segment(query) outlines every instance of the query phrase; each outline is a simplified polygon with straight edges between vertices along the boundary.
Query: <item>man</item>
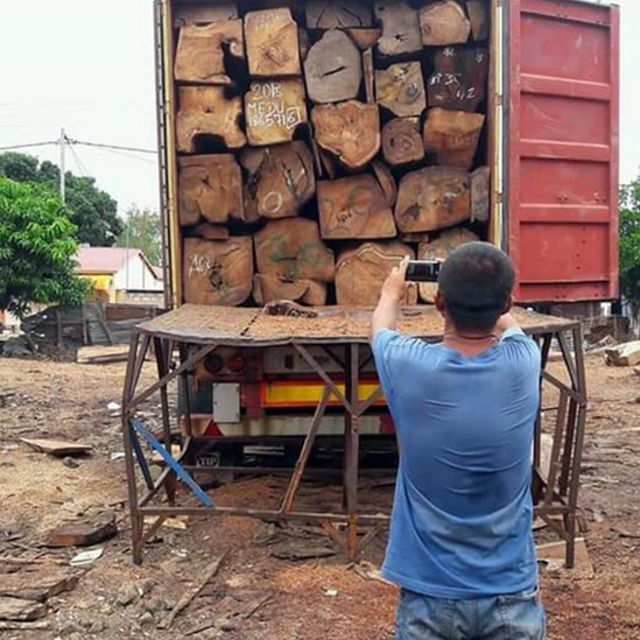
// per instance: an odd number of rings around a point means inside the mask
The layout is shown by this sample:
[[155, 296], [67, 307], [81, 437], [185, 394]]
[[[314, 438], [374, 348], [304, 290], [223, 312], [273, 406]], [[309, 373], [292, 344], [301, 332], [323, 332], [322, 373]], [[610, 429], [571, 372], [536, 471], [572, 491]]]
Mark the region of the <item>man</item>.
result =
[[372, 319], [371, 340], [379, 377], [396, 427], [400, 458], [388, 546], [382, 574], [402, 588], [397, 615], [397, 640], [540, 640], [545, 638], [545, 616], [537, 591], [537, 566], [532, 533], [532, 517], [530, 453], [539, 398], [540, 353], [533, 341], [524, 335], [510, 313], [515, 272], [506, 254], [487, 243], [473, 242], [456, 249], [441, 267], [435, 305], [445, 319], [443, 342], [431, 345], [395, 331], [399, 306], [404, 296], [407, 259], [394, 269], [386, 281]]

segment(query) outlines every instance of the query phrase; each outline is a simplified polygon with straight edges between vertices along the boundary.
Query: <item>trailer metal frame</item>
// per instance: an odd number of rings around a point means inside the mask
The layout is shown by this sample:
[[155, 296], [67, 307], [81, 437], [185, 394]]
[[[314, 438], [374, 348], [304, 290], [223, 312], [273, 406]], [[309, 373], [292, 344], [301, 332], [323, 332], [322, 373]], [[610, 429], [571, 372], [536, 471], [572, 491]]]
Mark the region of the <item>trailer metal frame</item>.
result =
[[[379, 387], [367, 398], [359, 400], [357, 390], [363, 366], [370, 361], [365, 330], [371, 310], [330, 308], [316, 310], [316, 319], [269, 316], [263, 310], [186, 305], [139, 325], [132, 334], [123, 391], [122, 418], [134, 563], [141, 564], [144, 545], [167, 517], [183, 515], [204, 516], [243, 516], [275, 521], [317, 521], [353, 561], [389, 519], [389, 514], [360, 513], [358, 502], [359, 449], [360, 441], [359, 422], [382, 393]], [[177, 381], [185, 398], [189, 399], [189, 378], [197, 362], [220, 347], [257, 350], [290, 344], [305, 360], [325, 386], [278, 508], [218, 506], [202, 499], [208, 506], [179, 505], [178, 479], [198, 497], [202, 489], [185, 480], [186, 468], [193, 469], [193, 454], [200, 440], [192, 434], [188, 407], [186, 413], [186, 435], [179, 455], [172, 455], [170, 443], [180, 433], [178, 415], [173, 429], [167, 390], [170, 383]], [[559, 394], [558, 406], [540, 410], [535, 427], [532, 483], [535, 511], [566, 544], [566, 567], [572, 567], [574, 563], [580, 468], [585, 430], [587, 395], [580, 323], [519, 310], [515, 313], [523, 329], [538, 343], [543, 357], [540, 384], [553, 386]], [[329, 400], [333, 395], [344, 409], [343, 512], [295, 511], [294, 503]], [[154, 481], [138, 435], [147, 433], [136, 413], [138, 406], [158, 392], [163, 430], [151, 438], [154, 448], [163, 447], [161, 454], [169, 463]], [[404, 309], [398, 329], [432, 343], [443, 337], [439, 317], [433, 306]], [[343, 350], [344, 394], [308, 348], [312, 346]], [[555, 411], [556, 415], [548, 474], [541, 466], [542, 415]], [[157, 380], [145, 389], [137, 390], [142, 369], [151, 347], [155, 356]], [[554, 340], [562, 354], [565, 380], [547, 367], [550, 348]], [[199, 468], [198, 473], [218, 475], [225, 467]], [[360, 526], [374, 527], [359, 540]], [[145, 516], [157, 516], [153, 524], [145, 528]], [[337, 523], [346, 523], [346, 535], [337, 527]], [[331, 332], [336, 320], [343, 331]], [[274, 471], [252, 467], [251, 473]], [[158, 504], [165, 492], [168, 505]], [[146, 486], [144, 493], [139, 489], [140, 479]], [[271, 337], [261, 338], [261, 331]]]

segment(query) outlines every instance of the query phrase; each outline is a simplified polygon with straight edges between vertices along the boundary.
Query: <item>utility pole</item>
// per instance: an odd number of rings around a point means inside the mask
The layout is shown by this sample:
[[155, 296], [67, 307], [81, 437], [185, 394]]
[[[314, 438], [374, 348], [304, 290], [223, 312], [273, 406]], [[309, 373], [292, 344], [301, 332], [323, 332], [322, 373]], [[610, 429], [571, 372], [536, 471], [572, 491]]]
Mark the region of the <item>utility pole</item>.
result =
[[65, 156], [66, 136], [64, 128], [62, 128], [60, 134], [60, 138], [58, 141], [60, 148], [60, 165], [59, 169], [60, 173], [60, 178], [59, 187], [60, 197], [63, 204], [65, 203]]

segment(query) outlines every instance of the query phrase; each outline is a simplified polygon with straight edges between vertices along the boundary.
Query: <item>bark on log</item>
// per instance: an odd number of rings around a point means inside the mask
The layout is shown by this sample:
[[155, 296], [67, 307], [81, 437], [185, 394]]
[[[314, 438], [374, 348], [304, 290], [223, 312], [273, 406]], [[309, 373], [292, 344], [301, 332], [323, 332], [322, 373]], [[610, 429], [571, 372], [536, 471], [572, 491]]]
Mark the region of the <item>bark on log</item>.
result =
[[398, 238], [401, 242], [409, 244], [414, 244], [425, 243], [429, 242], [431, 238], [431, 234], [424, 232], [402, 232], [398, 234]]
[[242, 184], [242, 176], [240, 168], [232, 154], [215, 154], [184, 157], [178, 157], [178, 208], [180, 225], [195, 225], [203, 218], [212, 223], [225, 224], [230, 217], [242, 217], [243, 211]]
[[311, 118], [314, 129], [316, 141], [321, 148], [334, 154], [344, 166], [356, 171], [368, 164], [377, 153], [380, 147], [380, 131], [379, 110], [377, 104], [366, 104], [353, 100], [337, 104], [317, 105], [312, 109]]
[[241, 304], [251, 295], [253, 272], [253, 259], [251, 237], [233, 237], [224, 241], [212, 241], [195, 238], [184, 239], [183, 258], [183, 286], [185, 303], [233, 306]]
[[363, 74], [365, 89], [366, 102], [372, 104], [376, 102], [375, 87], [375, 75], [373, 50], [370, 48], [362, 52]]
[[454, 44], [461, 44], [467, 42], [469, 38], [471, 27], [462, 7], [454, 0], [440, 0], [421, 8], [419, 13], [422, 41], [425, 46], [444, 46]]
[[311, 306], [325, 306], [327, 297], [327, 283], [310, 280], [298, 280], [292, 281], [281, 280], [276, 276], [269, 274], [256, 274], [254, 277], [253, 298], [260, 305], [282, 300], [288, 300]]
[[245, 17], [245, 36], [250, 77], [261, 78], [277, 76], [296, 76], [301, 74], [298, 35], [298, 27], [292, 16], [289, 8], [280, 8], [248, 12]]
[[426, 107], [426, 99], [424, 83], [420, 62], [395, 63], [384, 70], [376, 70], [376, 91], [378, 103], [383, 107], [387, 109], [397, 116], [420, 116]]
[[392, 211], [378, 182], [372, 175], [351, 176], [332, 181], [318, 181], [318, 206], [322, 239], [364, 239], [393, 238], [397, 234]]
[[485, 166], [477, 169], [471, 174], [471, 221], [487, 222], [489, 220], [490, 202], [490, 168]]
[[360, 28], [372, 26], [372, 14], [367, 2], [359, 2], [355, 0], [317, 0], [306, 3], [306, 18], [307, 28], [325, 30], [343, 28]]
[[464, 168], [468, 170], [472, 167], [485, 118], [484, 114], [470, 113], [435, 108], [429, 110], [424, 127], [424, 143], [427, 154], [433, 154], [439, 164]]
[[295, 216], [313, 196], [316, 188], [312, 154], [303, 141], [296, 141], [289, 144], [259, 149], [247, 149], [240, 155], [240, 162], [249, 175], [245, 187], [245, 208], [249, 216], [257, 216], [269, 218], [279, 218]]
[[413, 162], [420, 162], [424, 157], [424, 146], [420, 128], [419, 118], [414, 117], [394, 118], [384, 125], [381, 132], [381, 142], [383, 155], [387, 163], [393, 166], [399, 166]]
[[361, 51], [364, 51], [372, 47], [376, 44], [382, 33], [380, 29], [374, 28], [349, 28], [345, 30]]
[[253, 81], [245, 98], [245, 106], [247, 137], [250, 144], [256, 146], [268, 145], [291, 141], [298, 126], [307, 122], [308, 118], [305, 97], [304, 85], [301, 79], [284, 79], [279, 80]]
[[[443, 232], [437, 239], [429, 242], [421, 243], [418, 250], [418, 259], [423, 260], [444, 260], [459, 246], [467, 243], [480, 240], [478, 236], [470, 231], [465, 229], [452, 229]], [[419, 283], [419, 294], [422, 301], [429, 303], [434, 303], [436, 293], [438, 289], [437, 283]]]
[[192, 3], [176, 3], [173, 8], [173, 20], [174, 28], [178, 29], [188, 25], [203, 25], [237, 19], [238, 15], [237, 6], [235, 2], [222, 3], [214, 5], [204, 5], [198, 2]]
[[[337, 304], [347, 306], [358, 306], [371, 307], [377, 304], [383, 283], [392, 269], [399, 264], [400, 260], [406, 256], [414, 259], [415, 253], [411, 248], [399, 242], [381, 243], [370, 243], [363, 244], [356, 248], [344, 251], [339, 257], [336, 268], [336, 276], [335, 281]], [[404, 304], [415, 304], [417, 300], [417, 289], [413, 284], [408, 287]]]
[[450, 46], [437, 51], [434, 57], [434, 71], [427, 84], [429, 107], [440, 107], [448, 109], [474, 112], [485, 98], [488, 72], [488, 55], [486, 49], [478, 47], [468, 48]]
[[395, 211], [396, 222], [401, 232], [431, 231], [453, 226], [469, 219], [471, 214], [470, 191], [470, 176], [465, 170], [453, 167], [429, 167], [404, 175], [401, 181]]
[[331, 30], [325, 33], [322, 38], [311, 47], [304, 63], [304, 71], [309, 98], [316, 103], [332, 103], [357, 98], [362, 78], [362, 64], [360, 52], [348, 35], [341, 31]]
[[223, 47], [236, 59], [244, 60], [244, 49], [243, 26], [241, 20], [230, 20], [202, 26], [194, 25], [184, 26], [180, 31], [175, 58], [174, 74], [176, 81], [220, 85], [231, 84], [232, 80], [228, 74], [230, 70], [225, 68], [225, 63]]
[[375, 16], [382, 25], [382, 34], [378, 42], [378, 52], [383, 56], [394, 56], [421, 52], [423, 44], [418, 12], [407, 4], [406, 0], [378, 0], [374, 6]]
[[271, 274], [284, 281], [293, 281], [310, 279], [331, 283], [335, 274], [335, 264], [333, 252], [321, 241], [318, 226], [315, 221], [301, 218], [272, 220], [254, 235], [254, 242], [257, 265], [257, 269], [260, 274]]
[[230, 236], [229, 229], [225, 226], [206, 223], [200, 223], [193, 230], [194, 235], [207, 240], [227, 240]]
[[243, 147], [246, 143], [246, 138], [239, 126], [238, 121], [242, 111], [242, 100], [240, 96], [229, 98], [225, 97], [225, 88], [221, 86], [201, 86], [197, 87], [179, 87], [179, 102], [180, 106], [176, 119], [176, 141], [178, 152], [183, 153], [194, 153], [196, 141], [199, 136], [211, 136], [220, 141], [229, 149], [235, 149]]
[[486, 0], [467, 0], [466, 4], [470, 22], [473, 39], [477, 42], [484, 41], [488, 38], [489, 32], [489, 17], [488, 6]]

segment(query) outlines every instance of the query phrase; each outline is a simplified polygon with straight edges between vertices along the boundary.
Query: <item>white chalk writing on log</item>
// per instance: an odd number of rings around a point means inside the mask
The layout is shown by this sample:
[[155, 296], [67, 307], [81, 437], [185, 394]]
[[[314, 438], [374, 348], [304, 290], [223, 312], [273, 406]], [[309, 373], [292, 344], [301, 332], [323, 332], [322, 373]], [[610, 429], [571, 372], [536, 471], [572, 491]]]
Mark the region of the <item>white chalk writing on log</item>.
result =
[[267, 128], [275, 126], [288, 130], [292, 130], [303, 122], [301, 106], [287, 106], [283, 98], [282, 85], [278, 82], [252, 83], [251, 90], [251, 97], [247, 104], [247, 117], [249, 124], [252, 128]]

